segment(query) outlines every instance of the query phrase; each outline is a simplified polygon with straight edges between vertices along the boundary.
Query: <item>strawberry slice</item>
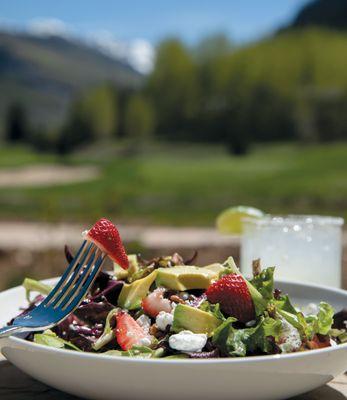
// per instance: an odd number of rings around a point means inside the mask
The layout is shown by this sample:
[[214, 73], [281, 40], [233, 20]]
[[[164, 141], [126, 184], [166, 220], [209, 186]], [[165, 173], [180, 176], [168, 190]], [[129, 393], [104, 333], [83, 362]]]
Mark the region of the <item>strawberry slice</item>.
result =
[[115, 329], [116, 340], [121, 348], [126, 351], [130, 349], [135, 345], [143, 345], [143, 339], [149, 338], [149, 337], [144, 330], [128, 313], [121, 311], [116, 316], [117, 325]]
[[167, 299], [166, 300], [163, 296], [165, 289], [163, 289], [159, 288], [154, 291], [145, 298], [142, 301], [141, 305], [145, 313], [146, 314], [154, 318], [162, 311], [168, 312], [169, 314], [172, 310], [171, 302]]
[[114, 224], [110, 221], [105, 218], [101, 218], [100, 220], [96, 222], [86, 235], [86, 239], [91, 241], [110, 257], [113, 261], [120, 265], [124, 269], [128, 269], [129, 264], [127, 255], [123, 245], [118, 231]]
[[255, 313], [253, 301], [244, 278], [241, 275], [233, 273], [224, 276], [220, 279], [209, 286], [206, 292], [208, 301], [214, 304], [219, 303], [222, 311], [227, 315], [232, 316], [245, 323], [251, 320], [255, 319]]

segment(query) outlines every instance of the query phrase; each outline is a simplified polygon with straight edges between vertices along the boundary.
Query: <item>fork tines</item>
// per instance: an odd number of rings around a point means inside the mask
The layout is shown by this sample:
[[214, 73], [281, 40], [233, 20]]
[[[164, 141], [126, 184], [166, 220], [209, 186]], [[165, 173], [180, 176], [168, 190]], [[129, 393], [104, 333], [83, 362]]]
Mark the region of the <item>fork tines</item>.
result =
[[95, 278], [101, 264], [104, 260], [105, 256], [95, 244], [85, 240], [74, 258], [70, 263], [67, 269], [62, 276], [58, 283], [45, 299], [42, 304], [45, 307], [50, 307], [63, 310], [72, 309], [76, 306], [85, 294]]

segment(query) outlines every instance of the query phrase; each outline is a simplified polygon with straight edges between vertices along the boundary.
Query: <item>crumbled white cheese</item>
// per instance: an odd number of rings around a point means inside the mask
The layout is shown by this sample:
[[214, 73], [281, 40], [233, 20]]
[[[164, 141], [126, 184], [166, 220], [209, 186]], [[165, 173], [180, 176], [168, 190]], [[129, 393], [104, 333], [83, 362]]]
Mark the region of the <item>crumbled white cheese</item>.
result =
[[245, 324], [247, 328], [248, 327], [254, 327], [252, 326], [256, 325], [256, 320], [252, 320], [250, 321], [249, 321]]
[[196, 334], [190, 331], [181, 331], [180, 333], [176, 334], [169, 337], [169, 345], [172, 349], [184, 352], [201, 352], [205, 346], [207, 341], [207, 334]]
[[140, 316], [136, 321], [143, 329], [146, 332], [144, 333], [148, 333], [151, 325], [151, 319], [147, 316], [144, 314]]
[[282, 324], [282, 334], [281, 339], [282, 343], [278, 346], [282, 349], [282, 353], [289, 353], [293, 352], [297, 350], [301, 347], [302, 343], [299, 331], [284, 319], [281, 320]]
[[150, 337], [146, 336], [146, 337], [141, 338], [138, 343], [139, 346], [147, 346], [147, 347], [151, 345], [152, 341]]
[[163, 331], [169, 326], [171, 326], [173, 322], [173, 318], [174, 318], [172, 313], [169, 313], [162, 311], [157, 315], [156, 320], [156, 325], [158, 328], [159, 329]]
[[301, 310], [303, 314], [307, 316], [308, 315], [317, 315], [319, 311], [319, 308], [317, 304], [315, 303], [309, 303], [309, 304], [303, 307], [302, 308]]

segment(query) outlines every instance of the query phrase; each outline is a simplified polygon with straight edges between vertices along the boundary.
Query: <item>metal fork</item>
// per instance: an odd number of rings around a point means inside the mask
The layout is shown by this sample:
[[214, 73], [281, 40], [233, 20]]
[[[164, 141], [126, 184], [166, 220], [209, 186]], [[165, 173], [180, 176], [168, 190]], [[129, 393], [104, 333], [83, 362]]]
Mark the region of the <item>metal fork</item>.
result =
[[78, 307], [91, 286], [105, 259], [105, 254], [94, 244], [85, 240], [75, 256], [56, 285], [44, 300], [37, 306], [29, 312], [15, 318], [12, 325], [4, 327], [0, 329], [0, 338], [12, 335], [10, 334], [37, 331], [41, 331], [52, 327], [63, 320]]

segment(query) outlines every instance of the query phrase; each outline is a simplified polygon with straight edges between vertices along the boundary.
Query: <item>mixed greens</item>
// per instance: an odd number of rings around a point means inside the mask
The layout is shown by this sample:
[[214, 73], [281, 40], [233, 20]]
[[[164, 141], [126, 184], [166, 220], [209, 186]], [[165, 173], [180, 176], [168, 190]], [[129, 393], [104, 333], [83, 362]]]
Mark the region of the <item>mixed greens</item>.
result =
[[[332, 346], [347, 342], [346, 322], [347, 318], [346, 310], [336, 314], [329, 304], [321, 302], [313, 313], [306, 313], [292, 304], [289, 297], [274, 287], [274, 267], [261, 270], [259, 262], [254, 263], [254, 277], [246, 281], [230, 256], [223, 264], [217, 263], [203, 267], [192, 266], [194, 260], [185, 261], [178, 253], [168, 256], [145, 260], [140, 255], [128, 255], [129, 267], [126, 271], [115, 263], [113, 274], [101, 272], [97, 277], [90, 292], [78, 308], [62, 322], [50, 330], [29, 335], [27, 340], [53, 347], [89, 352], [130, 357], [157, 358], [201, 358], [236, 357], [297, 352]], [[27, 278], [23, 284], [30, 304], [23, 314], [39, 304], [51, 289], [48, 285]], [[71, 255], [67, 250], [67, 258], [71, 260]], [[32, 298], [32, 292], [39, 294]]]

